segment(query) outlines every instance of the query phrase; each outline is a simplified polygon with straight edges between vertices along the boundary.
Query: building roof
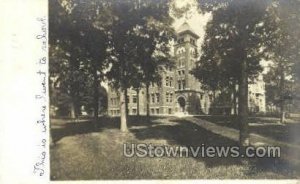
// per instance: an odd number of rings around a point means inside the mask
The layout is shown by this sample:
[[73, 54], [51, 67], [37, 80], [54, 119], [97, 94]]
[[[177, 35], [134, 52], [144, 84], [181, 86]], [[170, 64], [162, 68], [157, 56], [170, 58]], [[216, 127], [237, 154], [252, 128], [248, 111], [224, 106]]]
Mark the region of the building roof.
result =
[[192, 35], [197, 38], [199, 38], [199, 37], [193, 30], [187, 22], [184, 22], [177, 30], [177, 34], [180, 35], [185, 34], [183, 33], [188, 33]]

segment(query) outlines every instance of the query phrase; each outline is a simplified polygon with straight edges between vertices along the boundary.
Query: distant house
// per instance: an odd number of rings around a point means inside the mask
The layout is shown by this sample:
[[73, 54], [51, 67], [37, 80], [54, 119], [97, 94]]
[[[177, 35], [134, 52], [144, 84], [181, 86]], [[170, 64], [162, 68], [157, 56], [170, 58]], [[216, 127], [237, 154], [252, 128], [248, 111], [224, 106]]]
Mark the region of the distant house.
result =
[[262, 75], [258, 75], [260, 76], [252, 82], [254, 83], [250, 83], [248, 86], [248, 103], [249, 111], [253, 113], [257, 113], [259, 112], [264, 113], [266, 112], [266, 108], [265, 83], [263, 80], [263, 79]]

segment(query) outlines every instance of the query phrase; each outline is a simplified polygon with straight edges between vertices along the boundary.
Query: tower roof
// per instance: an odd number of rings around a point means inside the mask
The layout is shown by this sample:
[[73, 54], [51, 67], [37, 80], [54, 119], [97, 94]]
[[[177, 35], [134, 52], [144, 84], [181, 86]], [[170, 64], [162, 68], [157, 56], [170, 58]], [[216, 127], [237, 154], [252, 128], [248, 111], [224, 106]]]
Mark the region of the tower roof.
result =
[[187, 22], [184, 22], [177, 30], [177, 34], [180, 35], [187, 33], [191, 34], [192, 35], [197, 38], [199, 38], [199, 37], [193, 30]]

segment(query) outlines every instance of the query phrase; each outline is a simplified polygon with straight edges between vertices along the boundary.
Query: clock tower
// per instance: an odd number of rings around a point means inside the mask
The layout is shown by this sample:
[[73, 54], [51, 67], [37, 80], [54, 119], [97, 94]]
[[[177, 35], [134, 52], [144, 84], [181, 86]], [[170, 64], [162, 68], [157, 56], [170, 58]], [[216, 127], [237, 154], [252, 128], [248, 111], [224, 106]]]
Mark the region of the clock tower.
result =
[[191, 28], [187, 22], [185, 22], [177, 29], [177, 38], [176, 42], [174, 46], [174, 54], [176, 58], [175, 77], [176, 83], [175, 92], [177, 100], [176, 109], [177, 112], [182, 112], [186, 114], [199, 114], [204, 112], [201, 106], [201, 100], [204, 100], [204, 95], [200, 87], [201, 86], [198, 80], [189, 72], [194, 68], [197, 57], [197, 41], [199, 37]]

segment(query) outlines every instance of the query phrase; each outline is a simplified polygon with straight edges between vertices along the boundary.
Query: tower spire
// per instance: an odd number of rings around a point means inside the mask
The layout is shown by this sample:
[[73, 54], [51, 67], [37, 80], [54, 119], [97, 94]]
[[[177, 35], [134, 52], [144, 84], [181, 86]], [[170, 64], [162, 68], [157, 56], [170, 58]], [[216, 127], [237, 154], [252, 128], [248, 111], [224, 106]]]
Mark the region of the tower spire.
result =
[[180, 35], [187, 33], [193, 35], [197, 40], [199, 37], [193, 30], [187, 22], [186, 20], [177, 30], [177, 33]]

